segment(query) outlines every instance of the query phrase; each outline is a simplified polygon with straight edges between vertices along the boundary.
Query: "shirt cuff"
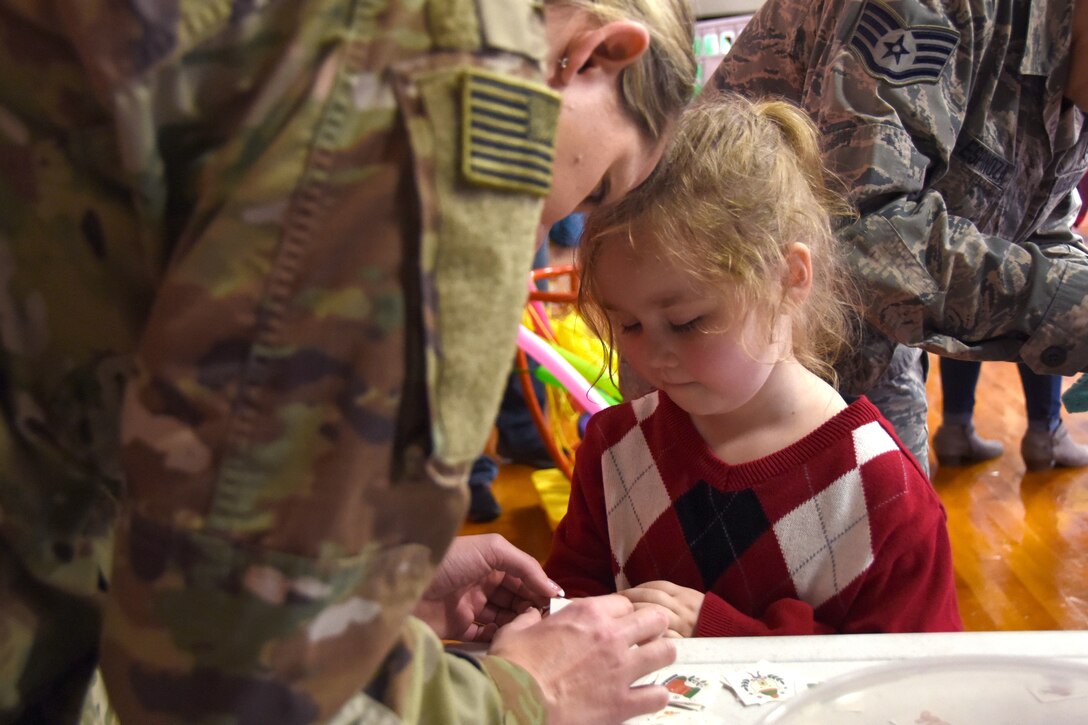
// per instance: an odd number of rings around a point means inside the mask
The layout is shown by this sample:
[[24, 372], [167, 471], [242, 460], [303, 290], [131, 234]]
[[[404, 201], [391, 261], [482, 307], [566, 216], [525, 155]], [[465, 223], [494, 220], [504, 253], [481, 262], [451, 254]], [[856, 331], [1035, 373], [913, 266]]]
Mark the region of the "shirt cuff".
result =
[[735, 614], [735, 609], [715, 594], [707, 592], [704, 597], [703, 603], [696, 623], [694, 637], [714, 637], [745, 636], [745, 632], [740, 631]]
[[1088, 272], [1088, 260], [1082, 252], [1071, 255], [1056, 265], [1063, 267], [1053, 298], [1038, 327], [1021, 348], [1021, 359], [1035, 372], [1041, 374], [1072, 375], [1088, 369]]
[[520, 725], [544, 725], [549, 721], [543, 693], [536, 681], [524, 668], [500, 657], [486, 656], [480, 659], [479, 663], [483, 670], [493, 681], [501, 699], [504, 723], [516, 723]]

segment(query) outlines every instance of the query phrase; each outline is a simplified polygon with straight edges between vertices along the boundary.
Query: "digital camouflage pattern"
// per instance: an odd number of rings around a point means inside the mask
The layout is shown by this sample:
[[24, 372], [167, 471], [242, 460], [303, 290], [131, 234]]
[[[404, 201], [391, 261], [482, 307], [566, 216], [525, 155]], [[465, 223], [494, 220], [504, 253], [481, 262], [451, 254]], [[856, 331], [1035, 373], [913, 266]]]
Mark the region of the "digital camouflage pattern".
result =
[[[1071, 192], [1088, 167], [1088, 140], [1083, 113], [1063, 98], [1070, 48], [1073, 0], [767, 0], [748, 24], [717, 71], [711, 85], [751, 95], [778, 94], [805, 107], [823, 132], [827, 165], [842, 179], [861, 216], [840, 231], [861, 287], [869, 329], [865, 343], [843, 367], [843, 388], [852, 394], [869, 391], [888, 366], [896, 342], [963, 359], [1023, 361], [1038, 373], [1071, 375], [1088, 367], [1088, 249], [1068, 225], [1077, 206]], [[904, 420], [918, 420], [917, 407], [905, 415], [881, 408], [901, 431]]]
[[928, 405], [926, 394], [926, 382], [929, 366], [927, 357], [922, 349], [898, 345], [894, 349], [890, 362], [876, 382], [864, 393], [892, 424], [899, 439], [914, 456], [927, 475], [931, 474], [928, 452], [929, 448]]
[[51, 3], [0, 0], [0, 462], [0, 721], [246, 723], [439, 721], [541, 722], [540, 692], [524, 670], [493, 658], [472, 661], [445, 653], [432, 632], [408, 614], [457, 530], [466, 508], [465, 473], [492, 423], [511, 356], [549, 163], [536, 164], [532, 184], [503, 184], [527, 163], [524, 154], [500, 150], [485, 185], [466, 180], [460, 140], [473, 121], [462, 96], [470, 78], [487, 78], [529, 133], [538, 158], [550, 148], [559, 102], [539, 81], [544, 48], [541, 3], [524, 0], [240, 0]]

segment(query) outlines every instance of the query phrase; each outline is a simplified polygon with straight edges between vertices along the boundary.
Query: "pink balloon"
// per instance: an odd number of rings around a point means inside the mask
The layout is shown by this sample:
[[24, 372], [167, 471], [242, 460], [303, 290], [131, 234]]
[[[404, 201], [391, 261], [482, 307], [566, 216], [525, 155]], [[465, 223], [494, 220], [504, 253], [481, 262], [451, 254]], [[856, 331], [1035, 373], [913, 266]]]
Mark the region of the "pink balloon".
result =
[[518, 336], [518, 347], [535, 360], [556, 378], [571, 395], [577, 406], [592, 414], [608, 407], [608, 403], [576, 369], [542, 338], [521, 324]]

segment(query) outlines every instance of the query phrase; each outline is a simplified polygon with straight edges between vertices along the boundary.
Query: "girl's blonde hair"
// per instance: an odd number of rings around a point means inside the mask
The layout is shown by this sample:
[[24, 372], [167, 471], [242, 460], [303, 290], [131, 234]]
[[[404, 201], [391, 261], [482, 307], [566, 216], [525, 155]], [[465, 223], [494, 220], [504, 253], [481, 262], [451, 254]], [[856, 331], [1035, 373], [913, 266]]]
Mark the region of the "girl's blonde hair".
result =
[[625, 110], [650, 141], [656, 141], [664, 135], [670, 124], [693, 97], [697, 66], [694, 51], [694, 14], [689, 0], [546, 0], [547, 4], [568, 6], [582, 9], [596, 18], [602, 24], [619, 20], [634, 20], [646, 26], [650, 35], [650, 47], [638, 60], [622, 70], [620, 76], [620, 92]]
[[[622, 242], [664, 256], [699, 279], [712, 284], [727, 282], [728, 292], [747, 314], [759, 314], [769, 321], [778, 311], [792, 314], [794, 355], [802, 365], [833, 384], [836, 380], [833, 364], [856, 333], [855, 294], [833, 231], [833, 222], [853, 212], [841, 195], [831, 192], [822, 162], [817, 129], [803, 111], [786, 102], [774, 100], [750, 101], [735, 95], [719, 94], [702, 98], [685, 111], [661, 163], [645, 183], [616, 204], [594, 212], [587, 221], [578, 257], [582, 273], [579, 308], [595, 332], [611, 344], [615, 338], [597, 297], [597, 278], [609, 272], [594, 265], [603, 243]], [[813, 271], [811, 292], [803, 304], [792, 306], [785, 289], [788, 244], [801, 242], [810, 248]]]

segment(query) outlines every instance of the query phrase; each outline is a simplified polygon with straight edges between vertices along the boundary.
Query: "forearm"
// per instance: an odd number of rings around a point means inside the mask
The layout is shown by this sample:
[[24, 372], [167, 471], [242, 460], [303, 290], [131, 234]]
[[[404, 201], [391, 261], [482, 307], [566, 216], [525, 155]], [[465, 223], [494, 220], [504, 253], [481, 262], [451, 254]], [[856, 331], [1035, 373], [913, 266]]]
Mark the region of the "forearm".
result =
[[949, 214], [939, 193], [927, 192], [915, 201], [898, 199], [866, 215], [840, 233], [861, 286], [866, 319], [894, 341], [966, 359], [1020, 360], [1041, 373], [1071, 374], [1088, 367], [1088, 320], [1076, 312], [1088, 292], [1088, 258], [1080, 248], [1049, 237], [1044, 247], [1033, 244], [1018, 245], [996, 237], [984, 235], [969, 221]]
[[[405, 614], [415, 597], [413, 584], [429, 562], [429, 553], [416, 545], [373, 557], [361, 556], [321, 565], [295, 557], [255, 552], [198, 536], [174, 537], [143, 524], [135, 535], [122, 528], [116, 545], [133, 556], [116, 557], [116, 580], [127, 589], [108, 610], [103, 671], [110, 684], [111, 706], [128, 719], [139, 714], [139, 721], [188, 723], [206, 716], [242, 722], [258, 717], [264, 722], [316, 722], [335, 717], [358, 718], [396, 716], [398, 722], [473, 723], [544, 722], [543, 700], [535, 681], [521, 667], [497, 658], [476, 659], [448, 654], [429, 626]], [[295, 588], [282, 594], [287, 601], [273, 601], [276, 584]], [[399, 606], [389, 603], [393, 594], [402, 600]], [[147, 603], [148, 611], [141, 611], [133, 602]], [[154, 555], [173, 550], [177, 555]], [[150, 581], [148, 573], [162, 576]]]
[[544, 568], [548, 576], [560, 586], [568, 597], [583, 597], [615, 592], [614, 577], [611, 566], [611, 555], [606, 546], [600, 546], [595, 538], [586, 535], [587, 521], [575, 513], [572, 517], [570, 510], [554, 535], [551, 549]]
[[[490, 656], [478, 657], [449, 653], [428, 628], [417, 620], [410, 619], [406, 627], [405, 648], [416, 660], [429, 663], [427, 667], [412, 668], [410, 678], [386, 680], [391, 685], [383, 692], [368, 692], [360, 697], [377, 697], [404, 722], [458, 725], [488, 725], [514, 722], [538, 725], [546, 721], [543, 696], [536, 682], [523, 668], [504, 659]], [[388, 671], [393, 674], [397, 664], [391, 661]]]
[[802, 635], [813, 634], [831, 634], [836, 632], [833, 628], [816, 620], [813, 608], [799, 599], [782, 599], [771, 604], [760, 618], [745, 615], [722, 598], [712, 593], [707, 593], [697, 623], [694, 637], [761, 636]]
[[549, 577], [561, 587], [568, 597], [592, 596], [615, 592], [615, 576], [604, 496], [604, 484], [600, 474], [603, 439], [595, 422], [591, 420], [576, 461], [567, 511], [552, 537], [552, 544], [544, 568]]
[[[318, 722], [329, 718], [368, 683], [380, 679], [387, 654], [402, 644], [400, 627], [430, 571], [430, 551], [416, 544], [348, 557], [315, 559], [272, 552], [216, 536], [171, 530], [134, 515], [118, 528], [113, 580], [104, 626], [101, 667], [109, 689], [111, 704], [124, 721], [183, 723], [209, 718], [224, 722], [244, 722], [263, 713], [264, 722]], [[412, 676], [416, 668], [403, 659], [387, 676], [399, 680]]]

